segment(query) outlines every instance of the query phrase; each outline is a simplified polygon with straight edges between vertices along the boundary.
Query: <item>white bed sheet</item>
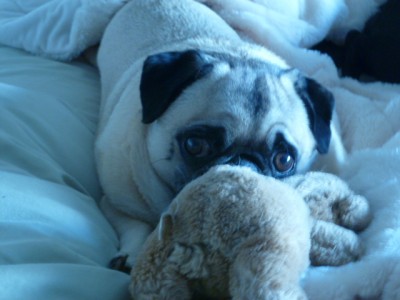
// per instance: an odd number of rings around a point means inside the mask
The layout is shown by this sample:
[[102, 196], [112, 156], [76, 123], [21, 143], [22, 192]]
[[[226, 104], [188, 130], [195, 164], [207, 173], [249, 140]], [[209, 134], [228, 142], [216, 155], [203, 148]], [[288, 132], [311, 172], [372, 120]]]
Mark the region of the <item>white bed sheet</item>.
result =
[[95, 69], [83, 63], [62, 63], [31, 55], [19, 50], [0, 46], [0, 299], [129, 299], [127, 287], [129, 275], [108, 269], [107, 264], [116, 252], [118, 245], [117, 236], [98, 208], [97, 201], [101, 194], [94, 167], [93, 146], [99, 101], [99, 86], [98, 75]]

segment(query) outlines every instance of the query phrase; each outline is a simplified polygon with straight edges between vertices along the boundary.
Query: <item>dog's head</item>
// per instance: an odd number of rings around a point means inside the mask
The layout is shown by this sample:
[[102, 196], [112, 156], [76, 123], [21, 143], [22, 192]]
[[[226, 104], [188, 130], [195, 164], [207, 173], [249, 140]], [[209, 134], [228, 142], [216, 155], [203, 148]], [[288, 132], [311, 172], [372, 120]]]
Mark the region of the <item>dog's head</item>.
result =
[[257, 58], [242, 59], [229, 54], [190, 50], [179, 52], [167, 52], [149, 56], [144, 63], [140, 87], [143, 123], [148, 124], [146, 142], [151, 164], [160, 179], [176, 193], [191, 180], [202, 174], [212, 166], [220, 164], [230, 164], [248, 166], [260, 173], [277, 178], [282, 178], [305, 170], [313, 160], [316, 152], [326, 153], [329, 147], [330, 135], [330, 124], [334, 102], [332, 94], [315, 81], [302, 75], [295, 69], [283, 68]]

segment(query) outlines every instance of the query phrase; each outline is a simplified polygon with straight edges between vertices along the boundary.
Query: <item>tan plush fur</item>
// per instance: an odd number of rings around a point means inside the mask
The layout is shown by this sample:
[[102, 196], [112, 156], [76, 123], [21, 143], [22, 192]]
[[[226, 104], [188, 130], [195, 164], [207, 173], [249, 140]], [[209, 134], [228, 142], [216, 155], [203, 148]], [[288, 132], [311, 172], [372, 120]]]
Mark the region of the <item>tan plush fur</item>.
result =
[[[135, 300], [156, 299], [191, 299], [193, 292], [221, 299], [307, 299], [299, 284], [300, 277], [309, 264], [309, 256], [314, 264], [324, 264], [339, 265], [355, 259], [361, 252], [361, 244], [358, 237], [352, 230], [359, 230], [364, 228], [370, 220], [370, 213], [368, 203], [364, 198], [354, 194], [344, 182], [335, 176], [323, 173], [315, 172], [294, 176], [283, 182], [257, 174], [246, 168], [219, 165], [186, 186], [163, 215], [157, 228], [148, 239], [132, 271], [131, 293]], [[339, 230], [333, 223], [349, 228], [349, 230]]]
[[191, 293], [196, 290], [207, 295], [221, 298], [231, 295], [233, 299], [306, 299], [299, 285], [299, 278], [309, 263], [309, 258], [311, 221], [309, 211], [300, 194], [284, 183], [255, 173], [248, 169], [229, 166], [221, 166], [215, 168], [186, 186], [163, 215], [157, 229], [148, 240], [133, 269], [131, 291], [134, 299], [191, 299]]
[[[341, 265], [357, 259], [362, 253], [362, 247], [358, 236], [355, 232], [362, 230], [368, 225], [371, 219], [370, 207], [366, 199], [359, 195], [355, 194], [343, 180], [331, 174], [319, 172], [310, 172], [303, 175], [298, 175], [287, 178], [285, 181], [292, 186], [301, 194], [308, 205], [314, 219], [314, 223], [312, 231], [312, 244], [310, 258], [313, 265]], [[333, 224], [339, 225], [343, 228], [339, 228]]]

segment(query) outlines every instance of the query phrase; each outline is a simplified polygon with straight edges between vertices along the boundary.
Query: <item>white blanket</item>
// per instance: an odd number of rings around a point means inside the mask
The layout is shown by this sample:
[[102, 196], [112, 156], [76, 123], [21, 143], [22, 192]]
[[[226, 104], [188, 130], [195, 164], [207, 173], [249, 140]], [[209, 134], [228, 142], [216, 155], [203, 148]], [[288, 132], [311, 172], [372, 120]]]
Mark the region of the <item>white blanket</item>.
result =
[[94, 0], [2, 0], [0, 3], [0, 43], [14, 47], [23, 49], [29, 52], [58, 59], [69, 60], [76, 57], [83, 51], [89, 47], [95, 45], [99, 42], [103, 32], [109, 21], [113, 15], [126, 1], [122, 0], [106, 0], [102, 1]]
[[[304, 277], [303, 284], [310, 299], [352, 299], [356, 296], [367, 299], [378, 297], [382, 299], [400, 299], [400, 99], [400, 86], [378, 82], [366, 84], [350, 79], [342, 79], [338, 77], [336, 68], [329, 57], [304, 48], [312, 45], [327, 36], [340, 41], [350, 28], [361, 28], [365, 19], [371, 15], [382, 1], [365, 0], [361, 2], [356, 0], [283, 0], [279, 1], [257, 0], [203, 0], [245, 38], [266, 46], [282, 57], [290, 64], [326, 85], [336, 96], [338, 123], [341, 128], [339, 137], [348, 153], [335, 170], [331, 169], [329, 162], [324, 166], [328, 171], [335, 171], [349, 182], [352, 188], [369, 198], [374, 215], [371, 225], [361, 235], [366, 247], [364, 256], [357, 262], [341, 267], [325, 267], [311, 268]], [[74, 57], [90, 45], [98, 42], [108, 18], [117, 10], [122, 1], [48, 0], [24, 1], [2, 0], [0, 4], [0, 42], [38, 54], [67, 59]], [[69, 22], [61, 22], [51, 17], [50, 8]], [[122, 286], [126, 284], [127, 277], [114, 276], [114, 281]], [[0, 271], [0, 284], [7, 274]], [[90, 3], [92, 9], [77, 9]], [[79, 43], [82, 39], [77, 32], [84, 33], [83, 45]], [[98, 14], [97, 5], [106, 14]], [[0, 247], [2, 255], [10, 253]], [[16, 277], [7, 277], [8, 283]], [[79, 11], [81, 15], [78, 22], [76, 18]], [[62, 38], [69, 37], [67, 44]], [[30, 261], [25, 256], [22, 260]]]

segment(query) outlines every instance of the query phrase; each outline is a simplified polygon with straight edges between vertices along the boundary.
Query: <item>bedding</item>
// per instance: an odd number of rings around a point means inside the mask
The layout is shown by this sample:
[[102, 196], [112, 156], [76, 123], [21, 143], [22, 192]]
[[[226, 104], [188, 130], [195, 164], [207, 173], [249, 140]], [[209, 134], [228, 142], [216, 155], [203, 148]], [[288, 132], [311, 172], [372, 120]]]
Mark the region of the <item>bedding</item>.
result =
[[[100, 94], [98, 75], [95, 69], [77, 58], [84, 50], [98, 42], [107, 23], [124, 1], [57, 0], [37, 0], [27, 1], [3, 0], [0, 4], [0, 43], [6, 45], [0, 48], [0, 299], [20, 299], [29, 295], [28, 299], [126, 299], [129, 276], [106, 268], [108, 261], [117, 252], [118, 242], [115, 233], [96, 206], [102, 191], [97, 181], [92, 152]], [[365, 252], [359, 261], [340, 267], [310, 267], [303, 278], [302, 283], [310, 299], [400, 299], [400, 85], [376, 81], [368, 83], [341, 77], [329, 56], [307, 49], [327, 37], [340, 42], [350, 29], [361, 29], [367, 18], [373, 14], [384, 0], [366, 0], [361, 4], [355, 0], [283, 0], [278, 2], [263, 0], [199, 0], [215, 11], [244, 38], [268, 47], [292, 65], [327, 86], [336, 96], [336, 115], [335, 139], [342, 145], [316, 167], [337, 174], [346, 180], [355, 191], [367, 197], [373, 210], [372, 224], [360, 235], [365, 244]], [[18, 49], [29, 51], [32, 55]]]
[[97, 206], [101, 191], [96, 176], [92, 151], [99, 103], [99, 79], [95, 69], [82, 62], [64, 63], [33, 56], [17, 49], [0, 46], [0, 241], [0, 299], [129, 299], [126, 288], [128, 275], [107, 268], [107, 264], [117, 250], [118, 244], [117, 237]]

